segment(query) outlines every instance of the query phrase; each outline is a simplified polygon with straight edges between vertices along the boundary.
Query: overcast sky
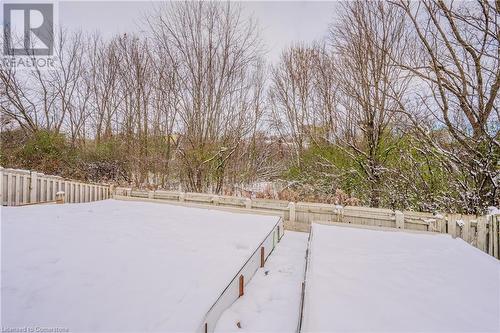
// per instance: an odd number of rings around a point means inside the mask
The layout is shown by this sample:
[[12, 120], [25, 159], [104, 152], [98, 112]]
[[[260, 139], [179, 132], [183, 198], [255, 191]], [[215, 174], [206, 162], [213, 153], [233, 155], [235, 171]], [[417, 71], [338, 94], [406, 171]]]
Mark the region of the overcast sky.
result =
[[[301, 1], [287, 2], [257, 2], [241, 2], [244, 14], [251, 15], [258, 21], [262, 37], [268, 51], [268, 61], [275, 62], [278, 58], [283, 48], [296, 41], [311, 41], [323, 38], [326, 33], [329, 24], [335, 17], [336, 2], [323, 2]], [[69, 28], [80, 28], [86, 31], [99, 31], [106, 36], [124, 32], [136, 32], [141, 30], [141, 18], [158, 3], [143, 1], [112, 1], [108, 2], [94, 1], [69, 1], [59, 3], [59, 20], [62, 25]]]

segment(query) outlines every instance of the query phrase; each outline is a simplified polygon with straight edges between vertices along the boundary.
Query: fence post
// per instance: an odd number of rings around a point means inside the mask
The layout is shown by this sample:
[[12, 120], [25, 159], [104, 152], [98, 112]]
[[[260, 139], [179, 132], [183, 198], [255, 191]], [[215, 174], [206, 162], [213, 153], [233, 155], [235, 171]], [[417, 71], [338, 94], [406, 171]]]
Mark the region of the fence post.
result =
[[295, 222], [296, 220], [296, 210], [295, 203], [293, 202], [289, 202], [288, 206], [289, 212], [289, 221], [291, 222]]
[[404, 229], [404, 213], [400, 211], [396, 210], [398, 211], [395, 211], [395, 216], [396, 228], [400, 229]]
[[214, 195], [212, 198], [212, 204], [216, 206], [218, 206], [220, 202], [220, 199], [218, 195]]
[[260, 249], [260, 267], [263, 268], [265, 263], [265, 248], [262, 246]]
[[[344, 207], [341, 205], [335, 205], [333, 208], [333, 214], [335, 215], [336, 221], [337, 222], [343, 222]], [[333, 218], [332, 216], [332, 220], [333, 222]]]
[[181, 192], [179, 195], [179, 200], [180, 202], [184, 202], [185, 200], [185, 192]]
[[252, 207], [252, 202], [251, 198], [246, 198], [245, 201], [245, 208], [247, 209], [251, 209]]
[[446, 233], [446, 220], [445, 216], [441, 214], [438, 214], [436, 215], [438, 230], [439, 228], [438, 232], [442, 233]]
[[239, 280], [239, 297], [243, 296], [244, 294], [244, 276], [242, 275], [240, 275]]
[[56, 203], [59, 204], [63, 204], [64, 202], [65, 193], [62, 191], [58, 191], [56, 194]]
[[148, 191], [148, 199], [154, 199], [154, 191]]

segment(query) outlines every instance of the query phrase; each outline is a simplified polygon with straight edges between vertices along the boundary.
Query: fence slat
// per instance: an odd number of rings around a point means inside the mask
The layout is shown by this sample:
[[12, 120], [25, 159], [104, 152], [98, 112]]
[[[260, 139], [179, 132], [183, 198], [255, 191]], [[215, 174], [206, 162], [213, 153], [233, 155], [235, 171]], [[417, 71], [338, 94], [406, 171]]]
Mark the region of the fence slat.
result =
[[462, 217], [463, 224], [462, 229], [462, 236], [461, 238], [468, 243], [471, 243], [472, 240], [470, 220], [467, 218], [463, 216]]
[[0, 205], [4, 205], [4, 176], [3, 167], [0, 167]]
[[493, 217], [492, 215], [493, 229], [492, 227], [493, 233], [493, 255], [495, 258], [499, 258], [499, 227], [498, 223], [499, 223], [498, 215], [494, 215]]
[[21, 201], [21, 176], [20, 174], [16, 174], [15, 179], [15, 206], [20, 205]]
[[22, 203], [25, 204], [29, 203], [29, 187], [30, 177], [27, 175], [25, 175], [23, 181], [23, 196]]
[[487, 238], [486, 222], [488, 218], [488, 216], [482, 216], [478, 218], [477, 223], [477, 242], [476, 246], [482, 251], [486, 251], [486, 236]]
[[448, 234], [449, 234], [454, 238], [456, 237], [456, 233], [457, 223], [456, 225], [457, 218], [457, 214], [448, 214], [448, 222], [447, 220], [448, 226]]
[[10, 206], [12, 205], [12, 187], [13, 183], [12, 178], [14, 176], [10, 173], [8, 173], [7, 176], [7, 194], [6, 192], [7, 200], [7, 205]]
[[50, 191], [52, 184], [52, 182], [50, 178], [46, 178], [46, 194], [45, 201], [47, 201], [47, 202], [51, 201], [51, 195]]

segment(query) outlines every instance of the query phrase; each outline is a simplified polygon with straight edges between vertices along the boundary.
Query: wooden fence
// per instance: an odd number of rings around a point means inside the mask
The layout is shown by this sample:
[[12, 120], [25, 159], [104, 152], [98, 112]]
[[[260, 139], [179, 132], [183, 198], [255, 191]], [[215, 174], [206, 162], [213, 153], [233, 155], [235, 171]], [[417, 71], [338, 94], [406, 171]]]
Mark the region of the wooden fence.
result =
[[4, 206], [16, 206], [41, 203], [54, 202], [56, 199], [56, 193], [60, 192], [64, 192], [64, 201], [70, 203], [78, 203], [102, 200], [110, 197], [111, 191], [108, 185], [84, 183], [67, 179], [57, 176], [46, 175], [38, 172], [26, 170], [9, 169], [0, 167], [0, 203]]
[[453, 237], [458, 237], [481, 250], [499, 259], [499, 232], [500, 214], [493, 215], [479, 216], [456, 214], [437, 214], [407, 211], [396, 211], [385, 209], [302, 202], [291, 202], [279, 200], [263, 199], [252, 199], [244, 197], [224, 196], [210, 194], [166, 191], [142, 191], [119, 187], [114, 190], [114, 195], [138, 198], [144, 198], [185, 203], [190, 203], [251, 209], [255, 209], [283, 217], [287, 229], [302, 231], [308, 231], [312, 222], [327, 223], [349, 223], [363, 225], [394, 228], [408, 230], [435, 232], [449, 234]]

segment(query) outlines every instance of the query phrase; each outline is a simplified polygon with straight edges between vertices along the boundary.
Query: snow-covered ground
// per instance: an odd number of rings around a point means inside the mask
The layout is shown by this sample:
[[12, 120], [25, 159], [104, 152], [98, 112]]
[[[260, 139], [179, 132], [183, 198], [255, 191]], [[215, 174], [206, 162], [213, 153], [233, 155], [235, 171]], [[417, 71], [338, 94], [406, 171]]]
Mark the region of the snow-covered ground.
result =
[[74, 331], [193, 332], [200, 325], [203, 316], [229, 281], [276, 223], [277, 217], [238, 214], [205, 209], [199, 209], [151, 203], [108, 200], [99, 202], [80, 204], [47, 205], [1, 208], [1, 278], [1, 315], [2, 327], [61, 327]]
[[310, 261], [307, 277], [303, 332], [466, 332], [500, 332], [500, 266], [499, 261], [462, 241], [446, 235], [435, 235], [371, 230], [314, 224], [313, 228]]
[[[258, 270], [246, 288], [244, 297], [239, 298], [230, 308], [226, 310], [217, 323], [216, 332], [296, 332], [298, 319], [301, 293], [301, 285], [304, 274], [305, 256], [308, 234], [290, 231], [286, 231], [280, 242], [266, 262], [265, 267]], [[241, 328], [236, 327], [239, 321]]]

